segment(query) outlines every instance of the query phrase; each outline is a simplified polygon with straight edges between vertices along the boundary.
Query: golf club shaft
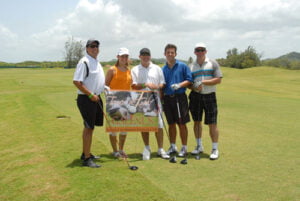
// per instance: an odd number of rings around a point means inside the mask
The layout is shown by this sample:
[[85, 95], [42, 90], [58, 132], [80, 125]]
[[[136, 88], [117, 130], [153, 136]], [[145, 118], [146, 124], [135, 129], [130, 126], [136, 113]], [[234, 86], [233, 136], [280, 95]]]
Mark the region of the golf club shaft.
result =
[[[99, 106], [102, 111], [104, 116], [105, 116], [106, 121], [108, 124], [110, 128], [111, 126], [111, 125], [104, 111], [102, 106], [101, 106], [100, 102], [101, 101], [97, 102]], [[131, 168], [131, 167], [126, 157], [123, 157], [124, 160], [129, 168], [130, 170]]]
[[143, 97], [144, 93], [143, 91], [141, 94], [142, 95], [140, 95], [138, 100], [136, 104], [135, 103], [135, 107], [137, 107]]
[[154, 99], [156, 107], [158, 111], [158, 115], [159, 114], [161, 119], [162, 119], [163, 126], [167, 135], [167, 136], [169, 140], [170, 143], [170, 138], [168, 130], [167, 130], [165, 122], [163, 117], [161, 108], [160, 108], [157, 100], [156, 99], [155, 93], [156, 92], [152, 91], [152, 95]]

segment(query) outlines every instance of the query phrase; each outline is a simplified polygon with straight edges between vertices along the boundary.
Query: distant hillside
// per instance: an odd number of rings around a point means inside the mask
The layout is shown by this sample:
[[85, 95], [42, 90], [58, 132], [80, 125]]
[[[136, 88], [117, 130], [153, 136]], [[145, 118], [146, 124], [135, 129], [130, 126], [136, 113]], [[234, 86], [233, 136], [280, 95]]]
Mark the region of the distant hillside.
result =
[[293, 52], [289, 53], [285, 55], [279, 57], [276, 59], [287, 59], [289, 61], [300, 61], [300, 53], [296, 52]]
[[296, 70], [300, 70], [300, 53], [296, 52], [292, 52], [285, 55], [283, 55], [274, 59], [270, 59], [262, 60], [262, 65], [269, 66], [279, 67], [283, 68]]

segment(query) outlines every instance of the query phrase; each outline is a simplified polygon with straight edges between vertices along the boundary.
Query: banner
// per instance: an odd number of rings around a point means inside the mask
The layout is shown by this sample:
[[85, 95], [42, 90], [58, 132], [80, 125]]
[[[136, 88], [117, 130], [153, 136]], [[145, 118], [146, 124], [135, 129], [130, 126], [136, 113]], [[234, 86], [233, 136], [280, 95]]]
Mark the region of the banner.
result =
[[157, 92], [149, 91], [140, 91], [142, 90], [130, 91], [120, 90], [118, 91], [114, 90], [110, 90], [106, 97], [106, 132], [118, 132], [125, 131], [123, 132], [133, 131], [148, 132], [152, 131], [157, 132], [158, 130], [158, 119], [159, 111], [158, 111], [161, 106], [160, 100]]

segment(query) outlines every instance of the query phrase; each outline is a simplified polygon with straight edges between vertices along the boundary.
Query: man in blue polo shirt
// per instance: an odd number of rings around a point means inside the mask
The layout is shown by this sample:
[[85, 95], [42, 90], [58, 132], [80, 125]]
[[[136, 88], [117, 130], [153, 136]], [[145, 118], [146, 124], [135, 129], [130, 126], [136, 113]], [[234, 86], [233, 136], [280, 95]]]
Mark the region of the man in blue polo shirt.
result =
[[178, 156], [183, 157], [187, 154], [187, 146], [188, 130], [185, 124], [190, 121], [188, 109], [188, 102], [187, 97], [185, 93], [187, 87], [191, 85], [193, 81], [190, 69], [187, 65], [175, 59], [177, 52], [177, 47], [172, 44], [167, 44], [165, 48], [165, 55], [167, 62], [165, 66], [163, 67], [163, 71], [166, 83], [164, 90], [163, 102], [163, 106], [169, 127], [169, 131], [171, 147], [169, 149], [167, 153], [170, 154], [177, 152], [176, 141], [176, 133], [177, 135], [176, 127], [176, 123], [178, 126], [182, 144], [182, 147], [178, 155]]

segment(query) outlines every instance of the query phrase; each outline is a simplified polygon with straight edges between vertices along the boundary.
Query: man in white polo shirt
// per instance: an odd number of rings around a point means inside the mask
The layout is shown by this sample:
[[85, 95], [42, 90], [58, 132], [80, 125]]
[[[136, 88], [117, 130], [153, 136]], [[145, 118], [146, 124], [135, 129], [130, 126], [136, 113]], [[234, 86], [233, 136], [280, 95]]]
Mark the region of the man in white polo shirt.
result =
[[[144, 48], [140, 50], [140, 54], [139, 59], [140, 57], [141, 62], [140, 64], [132, 68], [131, 72], [132, 78], [132, 88], [136, 90], [147, 90], [158, 91], [160, 95], [160, 90], [165, 86], [165, 80], [161, 68], [151, 62], [151, 54], [149, 48]], [[158, 146], [158, 150], [157, 155], [165, 159], [169, 159], [169, 155], [164, 151], [163, 146], [163, 123], [161, 111], [161, 103], [157, 101], [155, 106], [158, 107], [159, 113], [159, 128], [157, 133], [156, 131], [156, 137]], [[149, 143], [149, 132], [142, 132], [142, 136], [145, 146], [143, 153], [143, 160], [149, 160], [150, 158], [151, 151]]]
[[195, 63], [191, 65], [191, 70], [194, 82], [191, 88], [192, 90], [189, 96], [190, 101], [189, 103], [189, 107], [194, 123], [194, 132], [197, 143], [196, 149], [192, 151], [192, 154], [198, 154], [203, 151], [203, 147], [201, 138], [202, 136], [202, 127], [201, 123], [202, 121], [203, 111], [205, 114], [205, 119], [204, 123], [209, 126], [209, 131], [212, 142], [212, 150], [210, 155], [210, 159], [213, 160], [217, 159], [219, 157], [218, 144], [219, 132], [217, 126], [217, 117], [218, 109], [217, 111], [216, 88], [216, 84], [221, 84], [222, 74], [219, 64], [214, 60], [207, 58], [206, 55], [207, 51], [205, 43], [197, 43], [194, 49], [194, 53], [197, 57]]
[[77, 105], [80, 111], [81, 115], [83, 119], [84, 127], [82, 135], [83, 145], [83, 149], [81, 157], [83, 161], [83, 166], [89, 166], [87, 167], [97, 168], [101, 166], [97, 165], [92, 159], [98, 158], [90, 153], [92, 141], [92, 135], [94, 130], [94, 126], [103, 126], [103, 104], [100, 95], [104, 90], [105, 78], [102, 66], [97, 59], [99, 52], [99, 41], [94, 39], [89, 39], [86, 44], [86, 55], [78, 63], [74, 74], [73, 81], [74, 84], [78, 89]]

